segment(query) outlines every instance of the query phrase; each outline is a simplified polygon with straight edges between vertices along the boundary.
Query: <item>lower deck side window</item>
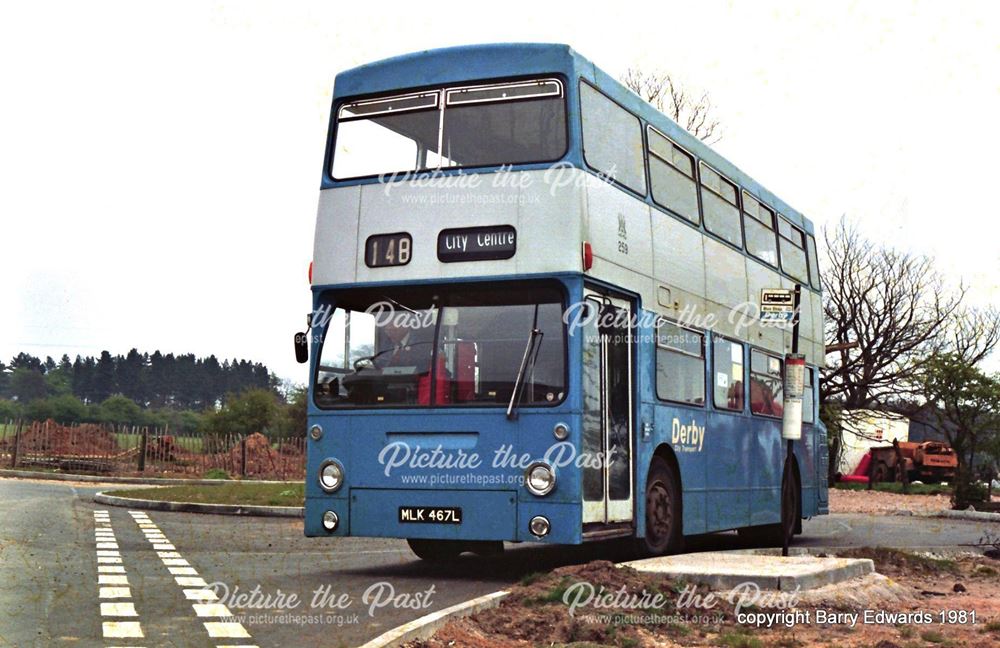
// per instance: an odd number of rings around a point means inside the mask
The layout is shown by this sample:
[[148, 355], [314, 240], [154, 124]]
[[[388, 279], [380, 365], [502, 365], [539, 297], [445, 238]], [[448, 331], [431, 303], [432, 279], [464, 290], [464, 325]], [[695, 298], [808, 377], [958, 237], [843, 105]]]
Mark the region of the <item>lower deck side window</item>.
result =
[[753, 349], [751, 353], [750, 395], [751, 413], [759, 415], [780, 418], [783, 414], [783, 363], [781, 358]]
[[661, 322], [657, 331], [656, 366], [656, 387], [658, 399], [703, 406], [705, 402], [705, 373], [704, 338], [702, 334], [668, 322]]

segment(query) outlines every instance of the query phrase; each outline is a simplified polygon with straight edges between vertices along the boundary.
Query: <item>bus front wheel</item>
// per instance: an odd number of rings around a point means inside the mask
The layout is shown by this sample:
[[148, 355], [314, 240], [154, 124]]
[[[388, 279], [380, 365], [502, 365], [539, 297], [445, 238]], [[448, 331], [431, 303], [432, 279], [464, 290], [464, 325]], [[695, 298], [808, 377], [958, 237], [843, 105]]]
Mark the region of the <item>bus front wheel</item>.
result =
[[421, 559], [430, 562], [444, 562], [458, 557], [466, 548], [462, 542], [450, 540], [407, 539], [407, 543], [415, 555]]
[[645, 499], [645, 518], [646, 526], [645, 537], [639, 539], [639, 548], [642, 553], [648, 555], [661, 555], [680, 551], [683, 539], [681, 528], [681, 506], [679, 482], [675, 472], [665, 460], [659, 457], [654, 457], [651, 463], [647, 480]]

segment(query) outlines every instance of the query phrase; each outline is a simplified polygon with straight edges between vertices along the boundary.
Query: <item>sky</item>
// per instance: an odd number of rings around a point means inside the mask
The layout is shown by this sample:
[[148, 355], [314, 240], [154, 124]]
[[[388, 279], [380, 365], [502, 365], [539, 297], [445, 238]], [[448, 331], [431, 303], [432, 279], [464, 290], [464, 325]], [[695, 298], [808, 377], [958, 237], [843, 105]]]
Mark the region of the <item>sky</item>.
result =
[[995, 154], [1000, 148], [1000, 4], [993, 2], [664, 2], [615, 5], [613, 10], [541, 3], [138, 2], [40, 2], [4, 3], [0, 17], [0, 359], [25, 351], [42, 357], [159, 350], [262, 361], [287, 381], [305, 383], [307, 371], [293, 360], [292, 334], [302, 328], [311, 304], [307, 276], [333, 80], [338, 71], [397, 54], [449, 45], [511, 41], [565, 42], [616, 77], [631, 65], [668, 71], [690, 89], [708, 91], [724, 131], [717, 150], [822, 227], [847, 214], [872, 238], [937, 260], [937, 268], [954, 282], [965, 281], [972, 304], [1000, 304]]

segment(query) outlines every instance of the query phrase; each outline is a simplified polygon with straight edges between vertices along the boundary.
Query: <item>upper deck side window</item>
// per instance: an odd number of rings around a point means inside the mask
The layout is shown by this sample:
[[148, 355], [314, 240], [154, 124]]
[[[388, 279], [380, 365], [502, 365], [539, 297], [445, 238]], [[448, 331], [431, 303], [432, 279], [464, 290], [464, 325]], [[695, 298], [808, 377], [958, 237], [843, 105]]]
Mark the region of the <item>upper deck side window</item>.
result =
[[646, 185], [642, 130], [640, 120], [595, 88], [581, 81], [580, 85], [584, 156], [588, 166], [641, 195], [646, 195]]
[[821, 290], [821, 281], [817, 255], [817, 251], [815, 239], [812, 235], [807, 235], [807, 247], [810, 282], [813, 288], [818, 291]]
[[437, 169], [555, 161], [565, 155], [567, 144], [564, 89], [558, 78], [505, 83], [464, 86], [347, 103], [339, 107], [331, 175], [338, 180], [388, 174]]
[[747, 251], [755, 257], [774, 267], [778, 267], [777, 244], [775, 233], [775, 219], [774, 212], [747, 192], [743, 190], [743, 217], [746, 240]]
[[695, 224], [699, 224], [697, 189], [695, 181], [695, 168], [693, 156], [653, 128], [648, 126], [647, 132], [649, 155], [650, 181], [653, 201]]
[[809, 277], [805, 247], [805, 234], [779, 214], [778, 219], [779, 247], [781, 266], [783, 271], [804, 284], [808, 283]]
[[703, 162], [699, 164], [702, 202], [706, 229], [735, 246], [742, 249], [743, 245], [738, 204], [738, 191], [736, 185], [727, 179]]

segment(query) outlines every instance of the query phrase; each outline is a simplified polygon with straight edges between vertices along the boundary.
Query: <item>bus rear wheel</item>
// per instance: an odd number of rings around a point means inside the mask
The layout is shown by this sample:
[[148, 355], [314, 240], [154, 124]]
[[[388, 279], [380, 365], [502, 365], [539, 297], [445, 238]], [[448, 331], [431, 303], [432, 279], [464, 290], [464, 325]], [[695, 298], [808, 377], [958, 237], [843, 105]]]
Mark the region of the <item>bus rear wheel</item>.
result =
[[679, 482], [674, 471], [666, 461], [659, 457], [654, 457], [651, 463], [647, 480], [645, 499], [645, 518], [646, 526], [645, 537], [639, 539], [639, 551], [645, 555], [660, 555], [677, 552], [681, 549], [683, 538], [681, 531], [681, 506]]
[[430, 562], [443, 562], [456, 558], [467, 548], [465, 543], [459, 541], [449, 540], [407, 539], [407, 543], [415, 555], [421, 559]]
[[738, 537], [746, 544], [757, 547], [782, 547], [786, 537], [790, 546], [795, 533], [801, 533], [801, 489], [797, 478], [792, 474], [785, 477], [782, 482], [780, 522], [775, 524], [747, 527], [738, 529]]

